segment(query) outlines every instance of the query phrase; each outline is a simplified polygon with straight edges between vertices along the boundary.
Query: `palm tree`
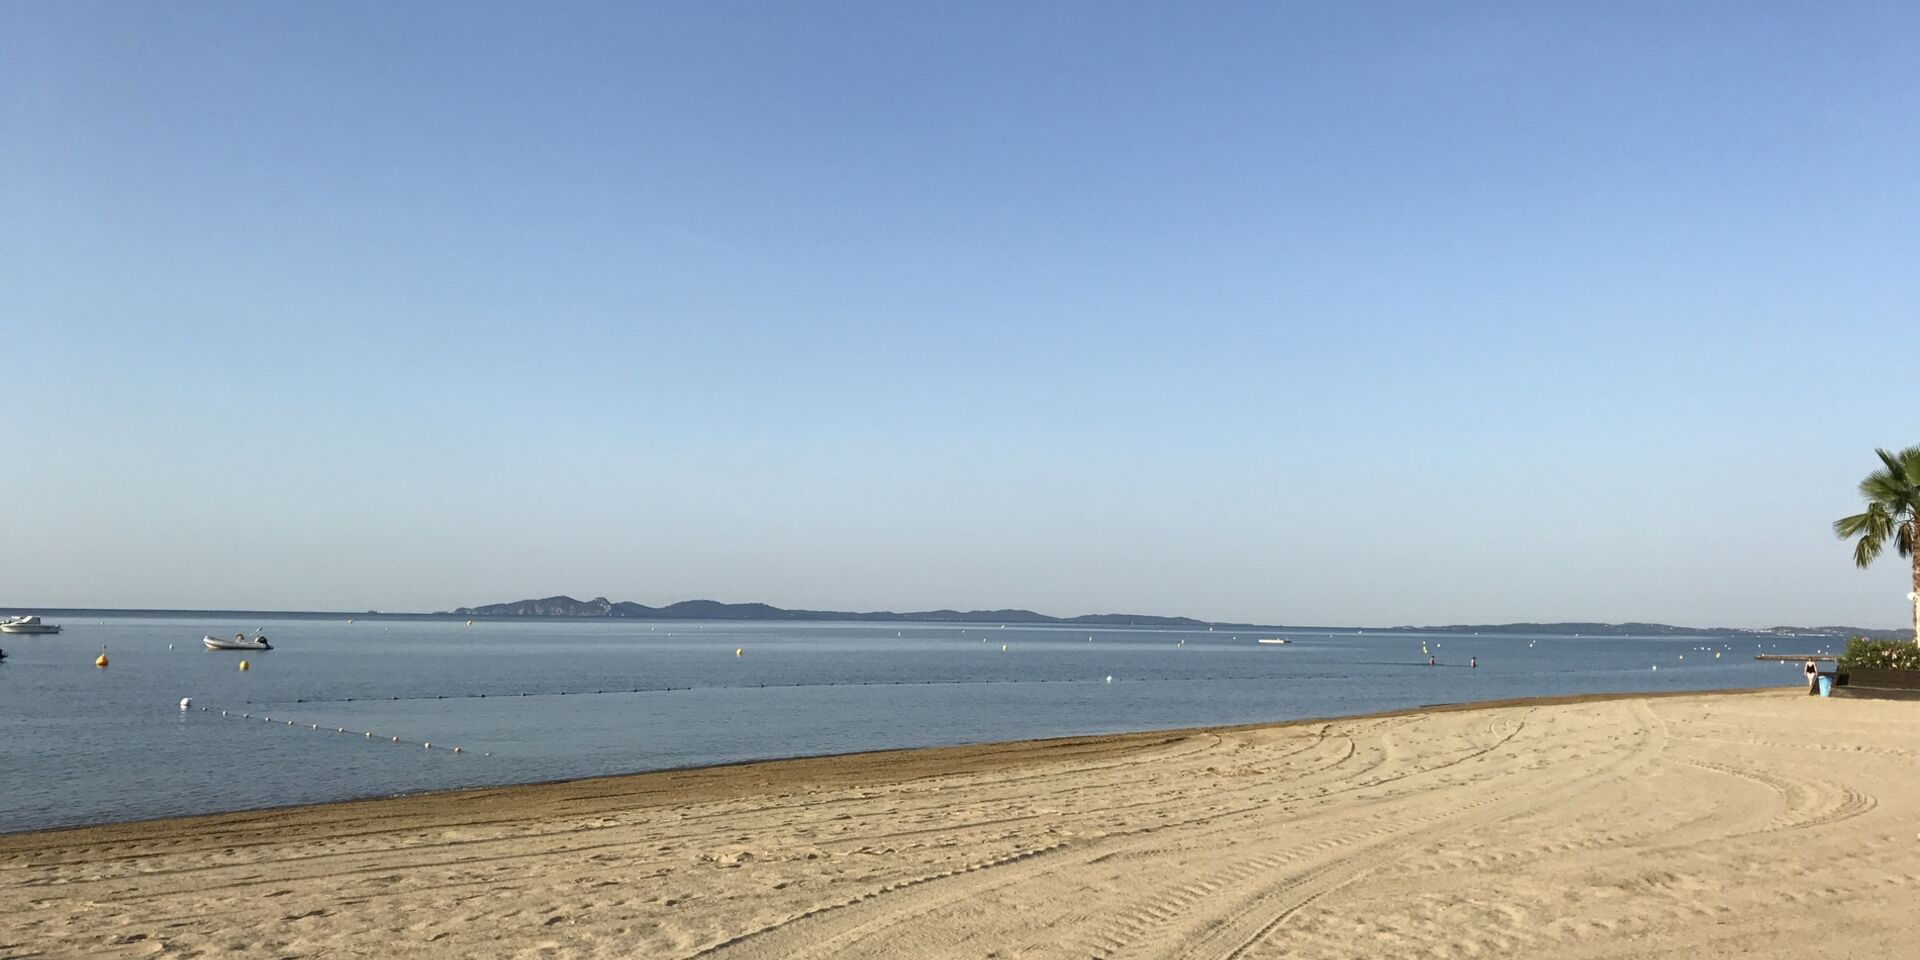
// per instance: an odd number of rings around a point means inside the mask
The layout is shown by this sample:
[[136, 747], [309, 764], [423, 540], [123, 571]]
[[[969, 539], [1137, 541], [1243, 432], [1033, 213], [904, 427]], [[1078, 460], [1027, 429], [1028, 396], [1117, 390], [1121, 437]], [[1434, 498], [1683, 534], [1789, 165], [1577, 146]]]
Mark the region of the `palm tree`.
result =
[[1908, 598], [1914, 602], [1915, 642], [1920, 645], [1920, 445], [1894, 453], [1878, 448], [1875, 452], [1885, 466], [1870, 473], [1858, 488], [1868, 507], [1864, 512], [1837, 520], [1832, 526], [1840, 539], [1859, 537], [1853, 553], [1857, 567], [1866, 568], [1878, 557], [1891, 536], [1899, 555], [1913, 558], [1913, 591]]

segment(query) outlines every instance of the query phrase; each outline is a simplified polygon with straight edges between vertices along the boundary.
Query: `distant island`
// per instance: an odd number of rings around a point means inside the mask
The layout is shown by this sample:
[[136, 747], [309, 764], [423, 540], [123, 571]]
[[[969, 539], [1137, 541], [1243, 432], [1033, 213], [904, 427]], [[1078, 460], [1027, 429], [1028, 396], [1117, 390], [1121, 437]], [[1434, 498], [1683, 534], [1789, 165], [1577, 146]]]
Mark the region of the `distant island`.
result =
[[1580, 622], [1480, 624], [1378, 628], [1247, 624], [1139, 614], [1096, 614], [1059, 618], [1023, 609], [959, 611], [948, 609], [913, 612], [865, 612], [790, 610], [763, 603], [728, 603], [710, 600], [689, 600], [658, 607], [600, 597], [582, 601], [565, 595], [457, 608], [441, 615], [464, 617], [511, 618], [586, 618], [675, 620], [911, 622], [1160, 627], [1394, 633], [1473, 633], [1600, 636], [1647, 636], [1721, 634], [1839, 638], [1854, 636], [1897, 638], [1906, 636], [1906, 630], [1836, 626], [1807, 627], [1783, 626], [1767, 628], [1689, 627], [1643, 622], [1616, 623]]
[[984, 611], [858, 612], [789, 610], [762, 603], [726, 603], [709, 600], [688, 600], [656, 608], [633, 602], [614, 602], [602, 597], [584, 601], [565, 596], [456, 608], [450, 615], [472, 617], [533, 617], [618, 618], [669, 620], [782, 620], [987, 623], [1178, 627], [1204, 628], [1225, 626], [1260, 629], [1259, 625], [1214, 623], [1190, 618], [1126, 614], [1100, 614], [1061, 618], [1026, 610], [1008, 609]]

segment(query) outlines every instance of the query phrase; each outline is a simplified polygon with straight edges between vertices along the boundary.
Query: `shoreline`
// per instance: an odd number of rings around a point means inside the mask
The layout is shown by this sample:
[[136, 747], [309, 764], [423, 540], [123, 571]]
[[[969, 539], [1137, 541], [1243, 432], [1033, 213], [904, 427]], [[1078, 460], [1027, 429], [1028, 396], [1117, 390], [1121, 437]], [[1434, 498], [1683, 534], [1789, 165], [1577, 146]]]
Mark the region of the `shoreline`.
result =
[[217, 823], [236, 818], [314, 812], [340, 806], [408, 802], [434, 803], [460, 800], [464, 796], [497, 794], [502, 791], [532, 791], [588, 783], [615, 782], [673, 775], [684, 776], [735, 770], [746, 767], [852, 761], [870, 758], [877, 762], [893, 756], [921, 759], [923, 755], [952, 752], [951, 760], [964, 756], [967, 762], [989, 762], [1004, 748], [1081, 745], [1095, 743], [1122, 746], [1131, 741], [1168, 737], [1275, 730], [1320, 723], [1385, 719], [1412, 715], [1531, 706], [1537, 707], [1648, 698], [1759, 695], [1798, 687], [1754, 687], [1696, 691], [1611, 692], [1439, 703], [1372, 712], [1224, 725], [1166, 728], [1102, 734], [1082, 734], [975, 743], [797, 755], [524, 782], [514, 782], [396, 794], [374, 795], [311, 803], [282, 804], [226, 811], [0, 831], [0, 854], [6, 853], [9, 840], [64, 833]]
[[1911, 703], [1809, 697], [1794, 687], [1752, 691], [1601, 694], [1439, 705], [1353, 716], [790, 759], [13, 834], [0, 838], [0, 954], [60, 957], [232, 956], [429, 957], [661, 957], [679, 960], [1058, 958], [1453, 956], [1609, 959], [1669, 955], [1798, 959], [1809, 947], [1859, 960], [1903, 958], [1920, 929], [1910, 901], [1920, 882], [1920, 810], [1900, 800], [1920, 788]]

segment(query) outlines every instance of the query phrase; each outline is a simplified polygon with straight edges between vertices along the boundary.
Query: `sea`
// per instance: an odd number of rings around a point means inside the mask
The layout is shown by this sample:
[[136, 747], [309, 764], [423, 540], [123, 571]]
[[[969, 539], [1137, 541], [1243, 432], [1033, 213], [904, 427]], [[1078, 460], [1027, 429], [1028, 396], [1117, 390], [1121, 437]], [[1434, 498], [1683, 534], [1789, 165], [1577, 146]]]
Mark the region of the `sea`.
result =
[[[1799, 663], [1756, 662], [1755, 653], [1809, 653], [1833, 646], [1832, 639], [1726, 635], [1599, 637], [1324, 631], [1251, 631], [929, 623], [687, 622], [337, 618], [241, 619], [89, 616], [47, 618], [65, 627], [57, 636], [0, 635], [0, 832], [6, 832], [810, 755], [1336, 716], [1448, 703], [1605, 692], [1696, 691], [1804, 684]], [[208, 652], [200, 638], [264, 631], [275, 649], [255, 652]]]

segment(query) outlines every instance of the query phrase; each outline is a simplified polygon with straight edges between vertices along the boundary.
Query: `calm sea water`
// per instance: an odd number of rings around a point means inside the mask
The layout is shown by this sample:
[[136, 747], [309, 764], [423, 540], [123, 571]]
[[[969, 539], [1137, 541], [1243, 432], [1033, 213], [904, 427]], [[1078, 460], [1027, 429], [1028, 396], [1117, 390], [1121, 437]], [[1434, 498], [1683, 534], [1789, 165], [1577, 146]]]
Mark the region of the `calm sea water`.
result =
[[[1289, 633], [1292, 645], [1257, 645], [1251, 633], [898, 624], [441, 622], [368, 620], [207, 621], [122, 618], [52, 618], [66, 627], [60, 636], [0, 636], [0, 832], [800, 755], [1338, 715], [1439, 703], [1589, 692], [1699, 690], [1800, 684], [1799, 665], [1755, 662], [1752, 637], [1602, 638]], [[264, 629], [277, 649], [249, 654], [206, 652], [199, 638]], [[1818, 640], [1768, 640], [1766, 652], [1808, 652]], [[104, 645], [112, 663], [104, 670], [92, 664]], [[1427, 667], [1424, 643], [1442, 663]]]

